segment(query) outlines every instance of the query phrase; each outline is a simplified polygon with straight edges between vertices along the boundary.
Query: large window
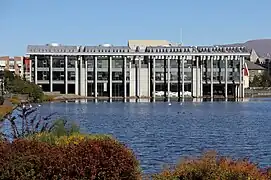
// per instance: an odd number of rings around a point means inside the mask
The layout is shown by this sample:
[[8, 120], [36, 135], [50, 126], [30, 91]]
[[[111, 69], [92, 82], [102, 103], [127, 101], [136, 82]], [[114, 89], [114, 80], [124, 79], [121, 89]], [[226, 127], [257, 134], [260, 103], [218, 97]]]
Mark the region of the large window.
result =
[[37, 74], [37, 80], [49, 80], [50, 79], [49, 72], [50, 71], [38, 71]]
[[97, 62], [97, 67], [100, 68], [108, 68], [108, 59], [98, 59]]
[[112, 62], [112, 68], [122, 68], [123, 66], [123, 60], [121, 59], [113, 59]]
[[97, 79], [100, 80], [106, 80], [107, 82], [108, 78], [108, 72], [97, 72]]
[[53, 68], [64, 68], [65, 66], [65, 57], [63, 56], [56, 56], [54, 57], [53, 58]]
[[123, 73], [121, 72], [112, 72], [112, 80], [121, 80], [122, 82], [123, 78]]
[[68, 68], [75, 68], [75, 61], [77, 61], [77, 57], [75, 56], [68, 56]]
[[[38, 68], [49, 68], [50, 64], [50, 56], [44, 56], [40, 55], [42, 56], [37, 56], [37, 60], [38, 64], [37, 63]], [[31, 58], [33, 63], [35, 62], [35, 58], [33, 58], [35, 57]]]
[[58, 80], [56, 81], [64, 80], [65, 79], [64, 74], [64, 72], [63, 71], [57, 72], [59, 71], [54, 71], [53, 74], [53, 80]]
[[68, 74], [68, 80], [75, 80], [75, 72], [73, 71], [69, 71]]
[[122, 97], [124, 95], [124, 91], [123, 84], [121, 83], [113, 83], [112, 86], [112, 96], [115, 97]]
[[94, 73], [92, 72], [88, 72], [88, 75], [87, 79], [90, 80], [94, 80]]

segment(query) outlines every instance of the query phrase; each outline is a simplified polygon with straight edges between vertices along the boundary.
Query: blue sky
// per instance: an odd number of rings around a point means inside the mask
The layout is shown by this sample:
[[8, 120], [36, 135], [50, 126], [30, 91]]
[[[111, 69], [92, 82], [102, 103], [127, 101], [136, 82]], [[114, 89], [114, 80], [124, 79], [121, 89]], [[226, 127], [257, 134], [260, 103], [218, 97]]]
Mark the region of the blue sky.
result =
[[163, 39], [175, 42], [179, 42], [182, 40], [185, 45], [204, 45], [221, 44], [246, 41], [252, 39], [256, 39], [271, 38], [271, 14], [270, 10], [271, 4], [270, 0], [176, 0], [0, 0], [1, 13], [0, 14], [0, 55], [9, 55], [11, 56], [24, 55], [28, 44], [43, 44], [55, 42], [63, 44], [74, 45], [95, 45], [105, 43], [110, 43], [116, 45], [126, 45], [128, 39]]

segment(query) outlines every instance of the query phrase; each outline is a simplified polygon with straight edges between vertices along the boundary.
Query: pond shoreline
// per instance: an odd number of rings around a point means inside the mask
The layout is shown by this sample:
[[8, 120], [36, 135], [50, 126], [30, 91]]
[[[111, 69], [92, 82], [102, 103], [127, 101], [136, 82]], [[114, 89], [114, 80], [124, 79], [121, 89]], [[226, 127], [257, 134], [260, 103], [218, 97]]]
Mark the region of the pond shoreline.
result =
[[[49, 100], [43, 102], [61, 102], [70, 101], [83, 100], [96, 101], [94, 100], [101, 101], [108, 101], [111, 99], [108, 97], [96, 97], [98, 98], [93, 97], [89, 97], [74, 95], [61, 95], [63, 94], [56, 96]], [[139, 97], [141, 98], [135, 97], [129, 97], [124, 99], [123, 97], [112, 97], [111, 100], [114, 101], [132, 101], [134, 102], [138, 100], [142, 100], [143, 102], [148, 101], [152, 102], [152, 98], [150, 97]], [[188, 101], [199, 100], [207, 101], [211, 100], [211, 98], [207, 96], [206, 97], [200, 98], [185, 97], [184, 100], [184, 101]], [[256, 98], [271, 98], [271, 95], [253, 95], [249, 96], [247, 96], [243, 99]], [[212, 99], [215, 101], [221, 101], [226, 100], [223, 96], [216, 96]], [[167, 99], [163, 97], [156, 97], [155, 100], [160, 102], [163, 101], [167, 101]], [[227, 100], [231, 101], [237, 101], [240, 100], [233, 97], [228, 97]], [[172, 102], [178, 101], [178, 97], [170, 97], [170, 101], [174, 101]], [[182, 98], [180, 98], [180, 101], [182, 101]]]

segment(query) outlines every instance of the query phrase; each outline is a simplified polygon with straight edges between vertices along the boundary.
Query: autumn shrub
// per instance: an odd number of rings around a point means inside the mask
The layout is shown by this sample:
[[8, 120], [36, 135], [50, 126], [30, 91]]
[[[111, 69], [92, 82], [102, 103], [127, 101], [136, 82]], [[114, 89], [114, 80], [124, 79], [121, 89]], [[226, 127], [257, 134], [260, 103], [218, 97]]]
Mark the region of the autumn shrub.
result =
[[48, 143], [32, 140], [18, 139], [11, 143], [2, 142], [0, 146], [0, 179], [19, 179], [23, 180], [30, 179], [109, 179], [140, 179], [140, 174], [137, 161], [131, 150], [115, 140], [109, 139], [89, 139], [81, 141], [78, 144], [70, 143], [64, 146], [51, 145]]
[[176, 167], [164, 169], [161, 173], [153, 176], [153, 180], [173, 180], [177, 179], [186, 180], [218, 180], [216, 179], [223, 180], [270, 180], [271, 175], [270, 177], [265, 170], [265, 172], [259, 168], [254, 164], [245, 159], [241, 160], [233, 160], [229, 158], [222, 157], [218, 157], [215, 152], [206, 152], [202, 157], [198, 158], [194, 158], [186, 159], [179, 163]]

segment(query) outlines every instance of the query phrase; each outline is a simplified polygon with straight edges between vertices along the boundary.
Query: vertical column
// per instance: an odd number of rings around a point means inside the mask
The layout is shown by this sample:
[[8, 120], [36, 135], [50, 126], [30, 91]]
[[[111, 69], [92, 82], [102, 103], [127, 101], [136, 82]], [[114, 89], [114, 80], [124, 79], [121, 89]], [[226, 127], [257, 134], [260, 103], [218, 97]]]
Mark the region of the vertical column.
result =
[[50, 67], [49, 69], [50, 73], [50, 82], [49, 80], [50, 86], [50, 92], [53, 92], [53, 56], [50, 56], [50, 63], [49, 61]]
[[38, 67], [38, 63], [37, 56], [35, 56], [35, 60], [34, 64], [35, 68], [34, 69], [35, 74], [34, 77], [34, 83], [37, 84], [37, 75]]
[[124, 56], [123, 65], [123, 80], [124, 92], [123, 96], [124, 100], [125, 103], [126, 101], [127, 96], [126, 98], [127, 95], [127, 81], [126, 83], [127, 76], [127, 72], [126, 67], [127, 69], [127, 61], [126, 63], [127, 58], [128, 57]]
[[[244, 57], [242, 57], [242, 98], [244, 98], [245, 97], [245, 90], [244, 90], [244, 64], [245, 64], [245, 58]], [[269, 66], [269, 65], [268, 65]], [[268, 67], [269, 68], [269, 67]]]
[[226, 56], [224, 56], [225, 62], [225, 98], [227, 101], [228, 95], [228, 57]]
[[170, 94], [171, 90], [170, 89], [170, 83], [171, 85], [170, 81], [171, 83], [170, 79], [171, 81], [170, 70], [170, 57], [168, 57], [167, 60], [167, 81], [168, 79], [167, 84], [167, 95], [168, 99], [167, 97], [168, 102], [170, 102]]
[[68, 56], [65, 56], [65, 61], [64, 65], [65, 65], [64, 70], [65, 76], [64, 74], [65, 80], [64, 82], [65, 86], [65, 94], [68, 94]]
[[164, 101], [166, 101], [167, 97], [167, 93], [166, 89], [167, 83], [167, 61], [166, 56], [163, 56], [164, 66], [164, 80], [163, 84], [164, 88], [163, 87], [164, 93]]
[[133, 85], [132, 78], [132, 61], [131, 63], [132, 57], [130, 57], [129, 66], [129, 98], [131, 98], [131, 96], [134, 96], [134, 92], [133, 94], [131, 91], [132, 88], [130, 87], [133, 87], [132, 83]]
[[209, 56], [211, 59], [211, 100], [213, 100], [213, 64], [214, 56]]
[[147, 80], [148, 84], [148, 99], [149, 101], [152, 93], [151, 90], [151, 68], [150, 61], [150, 57], [149, 55], [148, 62], [148, 82]]
[[242, 70], [242, 66], [243, 68], [242, 61], [242, 57], [240, 56], [238, 57], [239, 61], [239, 96], [237, 97], [242, 98], [242, 92], [243, 94], [242, 89], [242, 73], [243, 75]]
[[203, 95], [203, 57], [205, 56], [200, 56], [200, 96], [202, 99]]
[[112, 102], [112, 56], [111, 57], [110, 55], [108, 64], [109, 66], [109, 102]]
[[137, 88], [139, 89], [137, 89], [139, 100], [141, 96], [140, 84], [141, 78], [140, 79], [141, 71], [141, 57], [138, 57], [138, 64], [139, 62], [138, 67], [138, 73], [137, 84]]
[[82, 65], [83, 67], [82, 56], [79, 56], [79, 80], [78, 78], [79, 92], [80, 96], [84, 96], [83, 91], [83, 84], [82, 79], [83, 81], [82, 73], [83, 69]]
[[75, 95], [78, 95], [78, 81], [79, 77], [78, 68], [78, 59], [76, 59], [75, 62]]
[[29, 62], [29, 81], [32, 82], [32, 59], [30, 57]]
[[177, 69], [178, 67], [177, 71], [177, 75], [178, 79], [177, 86], [178, 98], [178, 102], [180, 102], [180, 88], [181, 90], [180, 85], [180, 81], [181, 77], [180, 72], [180, 63], [181, 65], [180, 60], [180, 56], [178, 56], [177, 63], [178, 64]]
[[156, 66], [156, 58], [155, 56], [152, 60], [153, 69], [152, 70], [153, 76], [152, 74], [153, 80], [152, 78], [153, 82], [152, 80], [153, 84], [153, 89], [152, 87], [153, 91], [152, 93], [153, 101], [154, 102], [155, 102], [156, 88], [156, 78], [155, 80], [156, 74], [156, 68], [155, 70]]
[[199, 79], [200, 81], [199, 76], [199, 56], [196, 56], [196, 98], [200, 97], [199, 96], [199, 88], [200, 90], [199, 83]]
[[88, 97], [88, 62], [86, 56], [85, 59], [85, 96]]
[[98, 90], [97, 85], [97, 56], [94, 56], [94, 92], [95, 102], [97, 99], [97, 88]]
[[184, 87], [185, 83], [184, 82], [184, 63], [185, 57], [182, 57], [182, 100], [184, 103], [184, 91], [185, 91]]

